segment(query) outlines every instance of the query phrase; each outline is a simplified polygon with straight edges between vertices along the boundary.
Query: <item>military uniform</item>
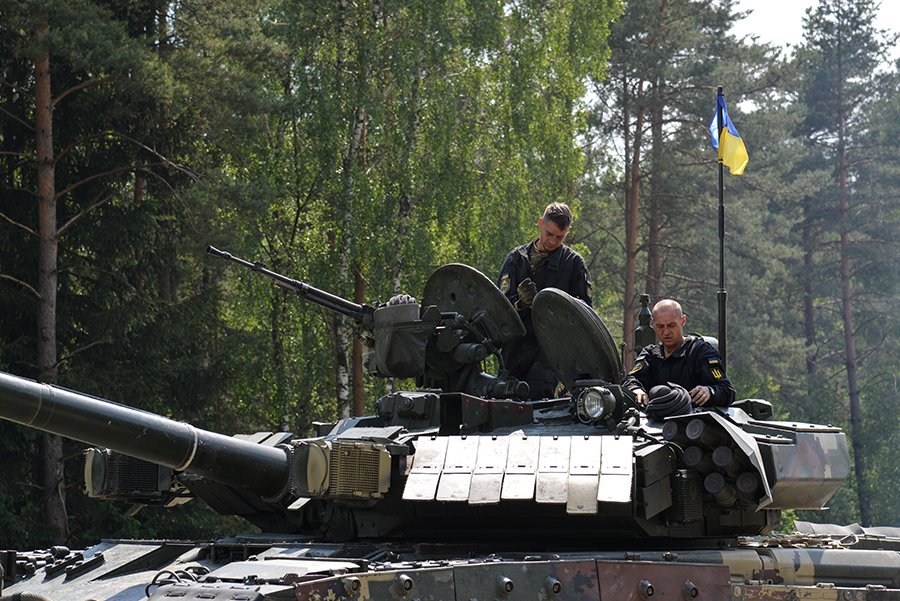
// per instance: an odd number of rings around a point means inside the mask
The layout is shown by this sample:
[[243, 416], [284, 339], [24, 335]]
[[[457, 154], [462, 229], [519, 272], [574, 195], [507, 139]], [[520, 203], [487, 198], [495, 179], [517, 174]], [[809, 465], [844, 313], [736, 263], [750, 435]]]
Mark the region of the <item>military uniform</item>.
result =
[[670, 382], [680, 385], [689, 391], [699, 385], [709, 386], [712, 395], [706, 405], [729, 406], [735, 399], [735, 391], [724, 370], [717, 350], [699, 335], [686, 335], [684, 344], [667, 358], [661, 343], [646, 346], [637, 357], [633, 368], [624, 382], [623, 387], [629, 390], [641, 389], [647, 392], [654, 386]]
[[[518, 300], [517, 287], [524, 280], [529, 278], [535, 282], [538, 291], [550, 287], [562, 290], [590, 305], [592, 295], [591, 280], [585, 263], [581, 255], [564, 244], [549, 253], [542, 253], [535, 248], [535, 240], [514, 249], [506, 256], [497, 285], [515, 306]], [[510, 376], [528, 382], [530, 389], [529, 398], [536, 399], [553, 397], [556, 388], [557, 379], [536, 338], [532, 322], [531, 307], [518, 309], [526, 330], [524, 337], [504, 347], [502, 355]]]

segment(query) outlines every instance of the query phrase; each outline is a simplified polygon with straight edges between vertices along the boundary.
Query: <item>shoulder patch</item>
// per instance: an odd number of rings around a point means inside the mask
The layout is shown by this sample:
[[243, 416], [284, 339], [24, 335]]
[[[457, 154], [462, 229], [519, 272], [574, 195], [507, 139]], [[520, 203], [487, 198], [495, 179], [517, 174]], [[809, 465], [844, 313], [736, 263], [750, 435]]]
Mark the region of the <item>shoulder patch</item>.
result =
[[505, 295], [510, 289], [510, 279], [509, 274], [502, 274], [500, 280], [499, 290]]
[[634, 365], [629, 374], [630, 375], [636, 374], [646, 367], [647, 367], [647, 363], [645, 354], [643, 353], [637, 357]]
[[708, 361], [710, 372], [714, 380], [718, 381], [724, 378], [724, 371], [721, 367], [720, 360], [717, 358], [709, 358]]

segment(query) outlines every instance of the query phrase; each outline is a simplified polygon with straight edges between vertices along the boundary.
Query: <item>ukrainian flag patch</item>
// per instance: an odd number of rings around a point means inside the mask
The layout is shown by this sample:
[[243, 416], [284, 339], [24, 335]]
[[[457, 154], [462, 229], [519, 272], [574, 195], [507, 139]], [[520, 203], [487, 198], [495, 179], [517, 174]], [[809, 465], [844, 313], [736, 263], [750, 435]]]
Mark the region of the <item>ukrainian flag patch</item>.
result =
[[510, 279], [508, 274], [502, 274], [500, 280], [500, 291], [504, 294], [508, 293], [510, 289]]
[[646, 355], [642, 353], [642, 354], [637, 357], [634, 365], [632, 369], [629, 373], [630, 376], [637, 373], [647, 366]]

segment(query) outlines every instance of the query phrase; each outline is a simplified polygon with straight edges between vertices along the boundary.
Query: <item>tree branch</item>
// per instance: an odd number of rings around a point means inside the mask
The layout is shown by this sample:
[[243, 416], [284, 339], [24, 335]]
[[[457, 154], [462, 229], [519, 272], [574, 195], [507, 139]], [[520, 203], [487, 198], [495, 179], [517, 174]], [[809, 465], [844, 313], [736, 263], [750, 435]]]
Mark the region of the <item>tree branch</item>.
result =
[[110, 78], [99, 78], [79, 83], [79, 84], [71, 87], [64, 91], [58, 96], [51, 101], [51, 109], [56, 107], [64, 98], [71, 94], [100, 84], [109, 79]]
[[177, 199], [186, 210], [185, 215], [192, 230], [199, 233], [199, 230], [191, 216], [191, 213], [188, 206], [184, 201], [182, 196], [177, 191], [169, 182], [168, 180], [150, 169], [141, 169], [139, 170], [158, 180], [172, 193], [174, 198]]
[[127, 165], [105, 171], [96, 173], [75, 182], [60, 191], [56, 195], [57, 199], [61, 199], [67, 194], [75, 190], [81, 186], [94, 180], [118, 173], [135, 170], [133, 165]]
[[62, 237], [68, 229], [74, 225], [77, 221], [94, 209], [108, 201], [110, 197], [102, 197], [102, 198], [76, 214], [60, 227], [57, 230], [57, 237]]
[[107, 340], [96, 340], [70, 352], [63, 355], [57, 362], [56, 366], [58, 367], [76, 355], [94, 346], [108, 342]]
[[0, 112], [5, 114], [12, 119], [20, 124], [28, 130], [28, 131], [33, 132], [34, 130], [34, 126], [20, 118], [1, 106], [0, 107]]
[[0, 274], [0, 279], [3, 279], [11, 281], [17, 284], [32, 294], [31, 295], [37, 300], [41, 300], [41, 296], [37, 290], [27, 283], [15, 277], [4, 274]]
[[193, 181], [197, 181], [200, 179], [198, 175], [189, 169], [172, 161], [154, 149], [133, 138], [117, 132], [107, 132], [107, 133], [128, 141], [148, 152], [159, 159], [164, 164], [184, 174]]
[[36, 237], [37, 233], [35, 231], [25, 225], [13, 220], [4, 213], [0, 212], [0, 218], [6, 221], [14, 226], [19, 228], [23, 230], [27, 233]]

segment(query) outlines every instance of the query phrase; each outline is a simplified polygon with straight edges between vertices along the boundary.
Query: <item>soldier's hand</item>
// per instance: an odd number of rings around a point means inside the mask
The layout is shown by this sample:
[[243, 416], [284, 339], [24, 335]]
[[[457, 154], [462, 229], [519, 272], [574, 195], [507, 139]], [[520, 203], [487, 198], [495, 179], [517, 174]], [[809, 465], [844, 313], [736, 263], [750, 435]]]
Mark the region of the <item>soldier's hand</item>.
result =
[[635, 402], [639, 407], [643, 408], [647, 406], [648, 400], [648, 394], [643, 390], [639, 389], [635, 389], [631, 391], [633, 393]]
[[517, 308], [522, 309], [527, 308], [531, 306], [537, 291], [536, 284], [529, 278], [527, 278], [517, 285], [517, 296], [518, 294]]
[[693, 404], [697, 406], [703, 406], [709, 401], [712, 395], [711, 390], [708, 386], [698, 385], [691, 390], [689, 394], [690, 394]]

